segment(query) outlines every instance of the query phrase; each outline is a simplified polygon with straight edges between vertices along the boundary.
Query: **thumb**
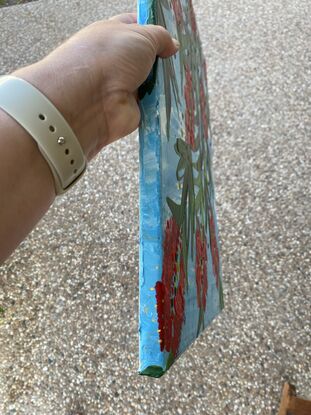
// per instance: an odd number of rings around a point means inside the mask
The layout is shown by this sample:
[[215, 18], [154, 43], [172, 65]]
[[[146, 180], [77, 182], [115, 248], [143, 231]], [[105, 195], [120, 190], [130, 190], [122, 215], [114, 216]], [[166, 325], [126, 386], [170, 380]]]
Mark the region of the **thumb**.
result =
[[137, 23], [137, 14], [135, 13], [124, 13], [111, 17], [109, 20], [109, 21], [119, 23], [131, 24], [132, 22], [133, 24]]
[[157, 56], [159, 56], [162, 58], [167, 58], [177, 53], [180, 47], [179, 43], [176, 39], [172, 38], [170, 34], [164, 27], [156, 25], [146, 25], [141, 27], [145, 28], [144, 29], [145, 35], [150, 41], [153, 45]]

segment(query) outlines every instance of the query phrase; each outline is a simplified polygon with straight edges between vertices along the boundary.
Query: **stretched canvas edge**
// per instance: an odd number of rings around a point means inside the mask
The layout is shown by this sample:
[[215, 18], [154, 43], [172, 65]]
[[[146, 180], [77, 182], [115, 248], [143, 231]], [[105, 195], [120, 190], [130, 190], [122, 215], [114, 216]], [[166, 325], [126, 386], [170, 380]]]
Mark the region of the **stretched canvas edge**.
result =
[[[155, 293], [153, 289], [146, 286], [146, 273], [149, 280], [152, 276], [155, 282], [161, 279], [163, 254], [162, 249], [162, 214], [161, 175], [161, 144], [157, 132], [160, 127], [160, 123], [158, 110], [159, 98], [155, 87], [147, 99], [148, 103], [155, 108], [156, 117], [151, 120], [151, 124], [148, 133], [140, 128], [139, 133], [139, 141], [140, 147], [139, 151], [140, 161], [140, 231], [139, 296], [139, 374], [155, 377], [161, 377], [165, 372], [165, 363], [163, 354], [160, 350], [159, 345], [158, 359], [153, 360], [149, 358], [153, 353], [148, 354], [145, 350], [150, 342], [147, 336], [151, 336], [155, 335], [154, 344], [158, 346], [158, 322], [155, 323], [155, 327], [151, 327], [148, 319], [144, 322], [145, 307], [146, 307], [145, 301], [149, 296], [149, 306], [154, 310], [156, 306], [156, 302]], [[143, 0], [138, 3], [138, 23], [143, 25], [149, 23], [154, 23], [154, 18], [151, 8], [152, 0]], [[147, 264], [144, 260], [144, 253], [146, 248], [152, 249], [153, 257], [157, 260], [158, 266], [154, 264]], [[157, 166], [153, 184], [148, 184], [148, 179], [146, 179], [150, 173], [147, 164], [151, 162]], [[151, 216], [160, 219], [156, 230], [151, 229], [149, 219]], [[153, 195], [157, 203], [145, 203], [144, 198]], [[145, 330], [144, 338], [142, 334], [141, 328], [144, 324], [148, 327], [148, 331]], [[142, 356], [150, 362], [142, 366]], [[146, 159], [150, 154], [154, 154], [154, 160]], [[153, 237], [147, 242], [146, 236], [150, 237], [153, 232]], [[144, 111], [142, 111], [142, 117], [144, 117]], [[149, 244], [148, 248], [145, 244]]]

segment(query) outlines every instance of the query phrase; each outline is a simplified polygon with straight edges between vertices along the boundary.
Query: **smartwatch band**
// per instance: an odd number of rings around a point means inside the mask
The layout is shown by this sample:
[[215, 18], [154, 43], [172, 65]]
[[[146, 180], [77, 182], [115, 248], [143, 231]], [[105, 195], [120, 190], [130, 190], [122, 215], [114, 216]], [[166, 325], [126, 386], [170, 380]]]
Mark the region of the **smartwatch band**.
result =
[[65, 193], [82, 175], [86, 171], [87, 161], [79, 142], [71, 128], [61, 114], [56, 108], [39, 90], [29, 83], [19, 78], [12, 76], [2, 76], [0, 79], [0, 107], [19, 123], [33, 138], [36, 141], [40, 151], [46, 160], [50, 167], [54, 177], [56, 192], [57, 195]]

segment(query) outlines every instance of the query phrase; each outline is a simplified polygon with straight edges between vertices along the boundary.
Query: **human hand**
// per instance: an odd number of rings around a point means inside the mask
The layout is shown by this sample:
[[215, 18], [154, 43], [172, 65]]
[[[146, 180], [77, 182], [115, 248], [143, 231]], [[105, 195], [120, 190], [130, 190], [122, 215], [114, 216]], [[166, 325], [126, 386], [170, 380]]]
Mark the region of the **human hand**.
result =
[[63, 115], [77, 136], [86, 155], [89, 160], [93, 157], [106, 145], [133, 132], [139, 126], [140, 112], [137, 100], [137, 90], [147, 77], [151, 70], [157, 56], [164, 58], [171, 56], [178, 51], [178, 44], [163, 27], [151, 25], [143, 26], [136, 24], [136, 14], [123, 14], [106, 21], [100, 21], [92, 24], [81, 30], [39, 62], [16, 71], [12, 74], [26, 80], [34, 85], [50, 99]]

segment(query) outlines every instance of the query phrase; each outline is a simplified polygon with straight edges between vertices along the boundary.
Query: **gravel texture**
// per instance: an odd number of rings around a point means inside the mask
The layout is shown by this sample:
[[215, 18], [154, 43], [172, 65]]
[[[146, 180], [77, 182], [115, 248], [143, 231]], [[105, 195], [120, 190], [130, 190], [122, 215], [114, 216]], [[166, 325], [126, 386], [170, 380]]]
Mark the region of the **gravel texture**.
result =
[[27, 3], [33, 1], [37, 1], [35, 0], [0, 0], [0, 7], [16, 5]]
[[[215, 168], [222, 247], [226, 310], [162, 379], [156, 380], [138, 376], [136, 372], [138, 364], [138, 142], [134, 135], [107, 148], [90, 167], [84, 179], [66, 196], [58, 200], [38, 226], [0, 270], [0, 364], [0, 415], [55, 415], [148, 414], [265, 415], [276, 414], [283, 382], [288, 380], [296, 384], [299, 395], [311, 396], [310, 257], [311, 95], [310, 0], [195, 0], [201, 33], [209, 64], [210, 101], [215, 142]], [[0, 10], [0, 69], [5, 73], [40, 58], [72, 33], [88, 23], [132, 8], [133, 1], [97, 0], [88, 1], [40, 0], [33, 3]]]

